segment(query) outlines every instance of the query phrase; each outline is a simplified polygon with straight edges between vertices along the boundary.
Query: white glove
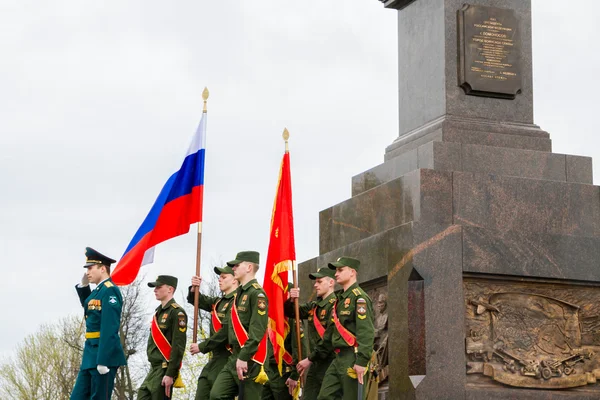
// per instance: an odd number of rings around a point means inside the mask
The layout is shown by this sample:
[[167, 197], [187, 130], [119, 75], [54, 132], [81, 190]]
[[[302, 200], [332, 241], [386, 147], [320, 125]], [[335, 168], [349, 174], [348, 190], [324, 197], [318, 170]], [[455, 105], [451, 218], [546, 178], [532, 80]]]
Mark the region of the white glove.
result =
[[81, 277], [81, 282], [80, 287], [85, 287], [89, 285], [89, 280], [87, 274], [88, 273], [84, 273], [82, 279]]
[[105, 366], [101, 365], [98, 365], [97, 368], [98, 372], [102, 375], [103, 375], [109, 372], [109, 368]]

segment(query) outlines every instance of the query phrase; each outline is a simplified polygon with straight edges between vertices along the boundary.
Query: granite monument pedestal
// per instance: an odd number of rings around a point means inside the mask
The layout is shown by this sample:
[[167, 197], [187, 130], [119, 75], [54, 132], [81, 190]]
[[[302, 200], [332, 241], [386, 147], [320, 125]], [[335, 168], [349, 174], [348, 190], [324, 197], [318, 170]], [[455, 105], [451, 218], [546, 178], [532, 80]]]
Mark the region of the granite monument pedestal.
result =
[[320, 212], [320, 255], [299, 265], [303, 297], [312, 292], [308, 273], [343, 255], [359, 258], [363, 266], [358, 279], [374, 300], [387, 298], [387, 355], [379, 398], [396, 399], [600, 399], [600, 243], [600, 187], [593, 185], [591, 158], [552, 153], [549, 135], [534, 124], [531, 64], [531, 1], [511, 0], [474, 0], [467, 4], [453, 0], [387, 0], [383, 5], [399, 10], [400, 136], [387, 148], [383, 163], [352, 178], [352, 198]]

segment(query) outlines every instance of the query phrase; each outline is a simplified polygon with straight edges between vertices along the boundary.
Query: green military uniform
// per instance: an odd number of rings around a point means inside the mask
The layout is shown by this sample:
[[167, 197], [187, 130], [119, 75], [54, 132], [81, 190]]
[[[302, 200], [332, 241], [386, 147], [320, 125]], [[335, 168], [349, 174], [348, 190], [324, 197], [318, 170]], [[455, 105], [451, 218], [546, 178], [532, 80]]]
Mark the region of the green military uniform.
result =
[[[169, 397], [165, 397], [165, 388], [162, 384], [163, 377], [166, 376], [172, 377], [174, 381], [177, 379], [186, 347], [187, 315], [184, 309], [172, 299], [163, 306], [162, 304], [157, 307], [154, 314], [158, 327], [171, 346], [170, 356], [167, 360], [155, 342], [151, 333], [148, 340], [147, 353], [148, 360], [151, 365], [150, 371], [143, 382], [138, 391], [138, 400], [162, 400]], [[160, 286], [165, 284], [177, 288], [177, 278], [165, 275], [160, 275], [155, 282], [149, 282], [147, 286], [152, 287]]]
[[[348, 369], [352, 369], [355, 364], [366, 368], [372, 354], [374, 339], [373, 308], [371, 300], [364, 290], [359, 287], [358, 283], [355, 283], [339, 295], [334, 310], [339, 320], [340, 324], [356, 338], [356, 344], [352, 346], [348, 344], [334, 323], [330, 324], [325, 334], [324, 342], [333, 346], [336, 356], [327, 370], [318, 396], [318, 400], [340, 399], [356, 399], [358, 395], [358, 380], [348, 374]], [[360, 261], [347, 257], [340, 257], [336, 262], [328, 264], [330, 268], [340, 268], [346, 266], [358, 270], [360, 265]], [[366, 384], [369, 375], [365, 374], [364, 380]], [[366, 395], [366, 391], [363, 391], [363, 399]]]
[[[93, 291], [87, 286], [76, 285], [76, 289], [81, 303], [84, 309], [86, 328], [86, 340], [84, 346], [82, 361], [77, 379], [70, 397], [72, 400], [107, 399], [111, 397], [114, 386], [114, 381], [118, 367], [127, 364], [119, 336], [119, 329], [123, 299], [119, 288], [113, 284], [111, 280], [107, 279], [99, 283]], [[109, 267], [115, 260], [109, 258], [91, 248], [87, 247], [85, 268], [95, 265], [104, 265]], [[109, 372], [101, 375], [97, 369], [98, 365], [108, 367]]]
[[[217, 332], [211, 321], [210, 328], [210, 337], [199, 344], [199, 350], [203, 353], [211, 352], [211, 356], [209, 361], [203, 368], [198, 380], [195, 400], [205, 400], [209, 398], [210, 392], [216, 378], [219, 373], [224, 367], [230, 355], [227, 343], [220, 341], [216, 335]], [[229, 314], [234, 299], [235, 291], [220, 297], [215, 297], [207, 296], [201, 293], [199, 295], [199, 309], [210, 312], [213, 312], [213, 306], [221, 323], [224, 324]], [[231, 267], [226, 266], [222, 268], [215, 267], [214, 270], [217, 275], [224, 274], [233, 274]], [[187, 302], [194, 305], [194, 293], [190, 285]]]
[[[331, 320], [331, 311], [337, 298], [334, 292], [324, 298], [318, 298], [317, 300], [299, 305], [299, 311], [300, 319], [308, 319], [308, 336], [311, 352], [306, 356], [312, 363], [307, 374], [303, 391], [302, 400], [316, 400], [322, 384], [323, 378], [329, 366], [335, 357], [333, 350], [330, 345], [328, 346], [321, 337], [315, 326], [315, 319], [326, 330]], [[310, 279], [315, 280], [319, 278], [327, 277], [335, 279], [335, 271], [327, 267], [323, 267], [316, 273], [309, 274]], [[294, 305], [292, 301], [285, 302], [285, 312], [287, 316], [291, 316], [295, 314]]]
[[[291, 400], [292, 396], [289, 394], [289, 390], [286, 384], [287, 378], [298, 381], [300, 376], [296, 368], [298, 361], [298, 349], [299, 349], [296, 332], [296, 324], [295, 319], [289, 318], [288, 322], [290, 330], [285, 340], [284, 345], [286, 350], [291, 351], [292, 361], [288, 365], [284, 360], [282, 363], [282, 373], [280, 376], [278, 365], [274, 355], [271, 343], [269, 342], [269, 353], [267, 367], [268, 382], [264, 384], [261, 399], [264, 400]], [[303, 330], [302, 324], [300, 325], [301, 335], [301, 343], [302, 355], [306, 354], [307, 345], [305, 336]]]
[[[210, 393], [210, 400], [230, 400], [236, 396], [241, 386], [244, 391], [244, 400], [260, 399], [263, 385], [254, 381], [261, 370], [261, 365], [251, 360], [266, 332], [268, 321], [268, 300], [263, 289], [254, 278], [238, 288], [236, 292], [235, 304], [241, 323], [248, 334], [248, 339], [242, 349], [239, 344], [233, 326], [231, 312], [227, 320], [227, 342], [232, 346], [232, 354], [229, 358], [223, 370], [219, 373]], [[235, 260], [226, 263], [232, 267], [244, 261], [258, 264], [259, 256], [257, 252], [248, 251], [238, 253]], [[241, 385], [236, 372], [236, 363], [237, 359], [248, 362], [248, 369], [247, 376]], [[220, 342], [224, 340], [224, 335], [219, 332], [215, 341]]]

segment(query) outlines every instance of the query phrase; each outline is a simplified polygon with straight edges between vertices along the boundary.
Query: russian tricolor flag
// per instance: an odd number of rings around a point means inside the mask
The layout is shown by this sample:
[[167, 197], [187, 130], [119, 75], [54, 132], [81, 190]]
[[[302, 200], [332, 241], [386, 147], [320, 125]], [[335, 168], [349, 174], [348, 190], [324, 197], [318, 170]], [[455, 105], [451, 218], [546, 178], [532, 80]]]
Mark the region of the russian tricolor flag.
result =
[[154, 246], [167, 240], [188, 232], [191, 224], [202, 221], [202, 211], [204, 176], [207, 113], [204, 112], [182, 165], [180, 169], [169, 178], [157, 198], [149, 213], [131, 241], [111, 275], [113, 282], [118, 285], [127, 285], [133, 282], [137, 276], [141, 266], [153, 262]]

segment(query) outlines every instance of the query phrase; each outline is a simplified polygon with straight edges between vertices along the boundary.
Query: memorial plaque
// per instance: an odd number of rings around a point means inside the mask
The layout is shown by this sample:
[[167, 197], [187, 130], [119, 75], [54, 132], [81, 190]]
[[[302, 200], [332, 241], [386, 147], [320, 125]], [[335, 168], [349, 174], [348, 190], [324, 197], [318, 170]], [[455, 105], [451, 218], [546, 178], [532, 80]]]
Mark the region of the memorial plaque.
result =
[[466, 4], [458, 13], [458, 39], [459, 53], [458, 72], [459, 84], [467, 95], [512, 99], [521, 92], [522, 80], [520, 62], [521, 45], [518, 20], [514, 10], [483, 6], [476, 6]]

